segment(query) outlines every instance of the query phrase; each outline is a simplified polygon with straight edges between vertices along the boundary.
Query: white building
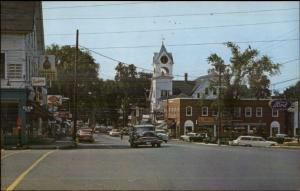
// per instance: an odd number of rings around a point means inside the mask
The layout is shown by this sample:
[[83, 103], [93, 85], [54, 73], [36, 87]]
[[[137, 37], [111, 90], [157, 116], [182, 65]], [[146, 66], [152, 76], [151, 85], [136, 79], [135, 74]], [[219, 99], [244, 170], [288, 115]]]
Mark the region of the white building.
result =
[[162, 42], [161, 48], [159, 52], [155, 52], [153, 58], [153, 76], [151, 85], [150, 96], [151, 103], [150, 104], [150, 111], [153, 115], [152, 117], [155, 123], [163, 119], [163, 109], [162, 102], [164, 99], [171, 98], [179, 97], [196, 98], [204, 97], [207, 99], [214, 99], [218, 96], [215, 88], [210, 86], [210, 81], [217, 75], [213, 74], [209, 74], [204, 76], [201, 76], [195, 80], [191, 81], [188, 81], [188, 75], [186, 72], [184, 75], [184, 80], [173, 80], [173, 70], [174, 62], [172, 54], [167, 51], [164, 44]]
[[[19, 121], [22, 129], [22, 142], [26, 143], [28, 139], [27, 138], [28, 129], [26, 129], [28, 123], [27, 116], [28, 101], [34, 101], [35, 95], [37, 93], [31, 85], [31, 76], [38, 76], [38, 71], [39, 57], [44, 54], [44, 38], [42, 10], [42, 3], [39, 1], [20, 1], [16, 2], [12, 1], [1, 1], [1, 73], [1, 127], [4, 138], [4, 144], [14, 144], [17, 140], [16, 121]], [[41, 92], [46, 90], [44, 89], [40, 89]]]

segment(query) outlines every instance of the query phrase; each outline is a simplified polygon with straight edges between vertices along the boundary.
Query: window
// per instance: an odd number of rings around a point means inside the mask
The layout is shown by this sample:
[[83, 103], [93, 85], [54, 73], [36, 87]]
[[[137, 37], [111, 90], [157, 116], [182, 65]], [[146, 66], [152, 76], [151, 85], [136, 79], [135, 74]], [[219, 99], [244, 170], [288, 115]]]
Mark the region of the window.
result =
[[201, 96], [201, 94], [199, 93], [197, 93], [197, 98], [200, 98]]
[[208, 95], [208, 88], [205, 88], [205, 95]]
[[241, 108], [239, 107], [234, 107], [234, 116], [237, 117], [241, 117]]
[[262, 117], [262, 107], [257, 107], [256, 110], [256, 117]]
[[279, 115], [278, 110], [274, 109], [272, 109], [272, 117], [278, 117]]
[[7, 71], [7, 77], [10, 78], [22, 78], [22, 64], [8, 64]]
[[1, 53], [1, 59], [0, 74], [0, 78], [3, 79], [5, 78], [5, 53]]
[[167, 97], [169, 93], [168, 90], [161, 90], [161, 97]]
[[252, 115], [252, 108], [250, 107], [245, 107], [245, 117], [251, 117]]
[[202, 116], [208, 116], [208, 107], [202, 107]]
[[213, 95], [216, 95], [217, 93], [216, 88], [213, 88]]
[[187, 108], [186, 106], [186, 116], [192, 116], [192, 107], [188, 106]]
[[249, 137], [243, 137], [239, 140], [245, 140], [250, 141], [252, 139]]

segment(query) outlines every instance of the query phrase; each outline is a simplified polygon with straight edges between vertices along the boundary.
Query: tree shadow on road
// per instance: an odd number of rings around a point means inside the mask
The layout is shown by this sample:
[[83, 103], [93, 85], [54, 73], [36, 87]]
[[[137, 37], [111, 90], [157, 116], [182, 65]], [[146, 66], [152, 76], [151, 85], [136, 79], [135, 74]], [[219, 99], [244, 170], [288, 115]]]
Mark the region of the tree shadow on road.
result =
[[161, 149], [166, 148], [171, 146], [167, 145], [163, 145], [159, 148], [150, 146], [140, 146], [136, 148], [131, 148], [130, 145], [126, 145], [122, 144], [123, 145], [111, 144], [85, 144], [79, 143], [81, 144], [77, 145], [76, 149], [132, 149]]

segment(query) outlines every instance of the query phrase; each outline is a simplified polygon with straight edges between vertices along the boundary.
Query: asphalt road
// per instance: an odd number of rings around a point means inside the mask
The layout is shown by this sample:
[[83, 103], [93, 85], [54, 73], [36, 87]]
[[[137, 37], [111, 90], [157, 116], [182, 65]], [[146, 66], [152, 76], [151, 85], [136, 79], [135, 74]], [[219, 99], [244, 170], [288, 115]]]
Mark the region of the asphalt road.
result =
[[20, 190], [190, 190], [300, 190], [300, 150], [292, 150], [276, 148], [266, 148], [219, 146], [202, 145], [193, 143], [184, 143], [177, 141], [172, 141], [157, 148], [148, 147], [130, 148], [126, 137], [121, 141], [119, 137], [110, 137], [106, 135], [97, 134], [95, 143], [80, 143], [78, 149], [64, 150], [43, 150], [9, 151], [1, 152], [1, 191], [11, 187]]

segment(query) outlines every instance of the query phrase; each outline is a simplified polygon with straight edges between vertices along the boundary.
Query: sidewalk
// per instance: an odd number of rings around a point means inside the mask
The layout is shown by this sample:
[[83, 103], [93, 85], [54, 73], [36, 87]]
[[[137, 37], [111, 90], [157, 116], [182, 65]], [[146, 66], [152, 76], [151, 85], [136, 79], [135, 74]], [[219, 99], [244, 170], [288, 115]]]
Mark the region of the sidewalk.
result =
[[59, 140], [55, 140], [46, 144], [44, 143], [39, 143], [41, 144], [36, 143], [32, 144], [33, 143], [26, 145], [21, 146], [23, 147], [18, 147], [14, 145], [10, 146], [6, 146], [5, 145], [4, 150], [15, 150], [32, 149], [71, 149], [76, 147], [76, 145], [70, 137], [64, 137], [66, 138], [62, 138]]
[[[229, 145], [223, 144], [219, 145], [214, 143], [210, 143], [198, 142], [185, 142], [186, 143], [196, 144], [200, 145], [215, 146], [231, 146], [233, 145]], [[300, 147], [300, 146], [296, 145], [297, 146], [292, 146], [281, 144], [281, 145], [269, 147], [270, 148], [277, 148], [292, 149], [298, 149], [299, 151]], [[178, 139], [170, 139], [170, 141], [179, 142], [185, 143], [182, 141]]]

